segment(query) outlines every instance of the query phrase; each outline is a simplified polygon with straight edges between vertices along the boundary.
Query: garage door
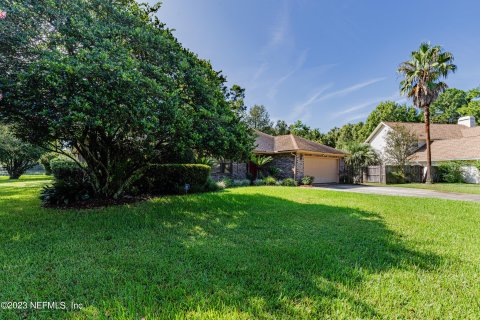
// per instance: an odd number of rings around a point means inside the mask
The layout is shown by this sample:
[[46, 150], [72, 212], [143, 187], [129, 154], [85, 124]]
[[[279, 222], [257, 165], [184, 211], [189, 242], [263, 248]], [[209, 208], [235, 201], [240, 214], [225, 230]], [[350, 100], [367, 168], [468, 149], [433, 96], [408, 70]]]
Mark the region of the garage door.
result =
[[331, 159], [315, 157], [304, 157], [304, 175], [306, 175], [314, 177], [314, 183], [334, 183], [338, 182], [339, 169], [338, 168], [338, 159]]

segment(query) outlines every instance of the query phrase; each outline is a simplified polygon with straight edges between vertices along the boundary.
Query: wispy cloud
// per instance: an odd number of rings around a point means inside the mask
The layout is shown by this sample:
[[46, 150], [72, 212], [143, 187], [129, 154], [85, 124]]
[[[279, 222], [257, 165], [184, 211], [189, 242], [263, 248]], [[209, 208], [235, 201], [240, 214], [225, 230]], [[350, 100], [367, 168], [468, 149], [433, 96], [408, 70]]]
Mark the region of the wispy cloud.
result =
[[341, 108], [343, 110], [332, 114], [332, 118], [337, 118], [356, 111], [361, 110], [368, 107], [378, 103], [382, 101], [394, 101], [396, 102], [404, 99], [399, 98], [399, 97], [398, 93], [393, 93], [393, 94], [389, 96], [379, 97], [360, 103], [350, 107], [345, 108], [347, 109]]
[[369, 116], [369, 113], [361, 113], [363, 114], [359, 114], [348, 118], [344, 120], [347, 122], [345, 123], [351, 122], [356, 120], [365, 119]]
[[295, 120], [293, 119], [298, 119], [305, 111], [307, 107], [316, 102], [322, 95], [325, 91], [332, 87], [332, 84], [328, 84], [324, 86], [323, 86], [316, 90], [314, 94], [310, 96], [307, 100], [301, 103], [296, 105], [290, 115], [290, 119]]
[[252, 81], [253, 82], [259, 79], [265, 72], [268, 68], [268, 64], [267, 62], [263, 62], [257, 69], [253, 76]]
[[[290, 114], [290, 118], [296, 119], [305, 112], [308, 107], [316, 103], [330, 99], [335, 97], [339, 97], [344, 96], [379, 82], [385, 80], [385, 77], [371, 79], [339, 90], [337, 90], [326, 94], [322, 94], [332, 86], [330, 85], [324, 86], [318, 90], [310, 97], [305, 101], [295, 106], [294, 111]], [[355, 107], [360, 109], [359, 105]]]
[[281, 44], [285, 42], [289, 33], [290, 23], [290, 16], [289, 11], [288, 4], [286, 0], [284, 0], [281, 7], [275, 24], [272, 29], [269, 41], [266, 48], [272, 48]]
[[270, 88], [267, 93], [267, 97], [271, 100], [273, 100], [277, 94], [279, 89], [282, 84], [292, 76], [300, 69], [301, 69], [305, 62], [307, 57], [307, 51], [304, 51], [297, 59], [297, 60], [294, 66], [289, 72], [278, 79], [274, 82]]

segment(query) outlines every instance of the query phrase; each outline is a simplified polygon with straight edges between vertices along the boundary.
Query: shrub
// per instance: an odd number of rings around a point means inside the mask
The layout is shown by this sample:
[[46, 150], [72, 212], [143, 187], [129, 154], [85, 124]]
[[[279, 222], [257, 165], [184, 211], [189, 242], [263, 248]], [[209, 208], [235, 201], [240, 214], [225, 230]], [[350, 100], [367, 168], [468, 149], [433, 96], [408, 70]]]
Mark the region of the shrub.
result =
[[253, 185], [258, 186], [264, 186], [265, 184], [264, 180], [262, 179], [258, 179], [253, 181]]
[[234, 186], [234, 182], [231, 178], [225, 177], [219, 180], [219, 182], [221, 182], [225, 189], [226, 188], [230, 188]]
[[264, 184], [269, 186], [276, 185], [277, 181], [276, 179], [270, 176], [263, 178], [263, 180]]
[[441, 163], [438, 167], [440, 179], [441, 181], [449, 183], [459, 183], [464, 182], [462, 170], [462, 163], [454, 161], [447, 161], [449, 162], [445, 162]]
[[39, 160], [40, 164], [43, 166], [46, 175], [51, 175], [52, 173], [51, 167], [50, 165], [50, 161], [58, 157], [58, 154], [49, 152], [51, 153], [46, 153], [41, 156]]
[[54, 181], [53, 185], [44, 187], [41, 193], [40, 198], [44, 206], [58, 206], [69, 205], [73, 203], [90, 199], [94, 193], [86, 173], [75, 162], [59, 158], [57, 158], [50, 161], [51, 171], [54, 177]]
[[301, 179], [301, 183], [304, 185], [312, 185], [314, 180], [314, 177], [310, 176], [305, 176]]
[[200, 192], [204, 191], [210, 176], [210, 167], [206, 165], [196, 164], [160, 164], [151, 166], [142, 179], [136, 184], [140, 185], [139, 189], [146, 193], [169, 193], [178, 194], [185, 193], [185, 185], [189, 183], [190, 187], [189, 192]]
[[271, 176], [278, 179], [283, 172], [282, 170], [276, 167], [273, 166], [268, 168], [268, 171], [270, 175]]
[[296, 186], [297, 184], [297, 183], [294, 179], [290, 178], [287, 178], [282, 181], [282, 186]]
[[205, 192], [214, 192], [225, 189], [224, 185], [220, 182], [215, 181], [209, 177], [205, 186], [204, 189]]
[[394, 170], [396, 171], [391, 171], [387, 173], [387, 180], [389, 184], [402, 184], [407, 182], [407, 180], [405, 175], [402, 171], [398, 170]]
[[233, 181], [233, 185], [231, 186], [236, 187], [243, 187], [251, 185], [251, 184], [250, 180], [246, 179], [242, 179], [240, 180], [235, 180]]

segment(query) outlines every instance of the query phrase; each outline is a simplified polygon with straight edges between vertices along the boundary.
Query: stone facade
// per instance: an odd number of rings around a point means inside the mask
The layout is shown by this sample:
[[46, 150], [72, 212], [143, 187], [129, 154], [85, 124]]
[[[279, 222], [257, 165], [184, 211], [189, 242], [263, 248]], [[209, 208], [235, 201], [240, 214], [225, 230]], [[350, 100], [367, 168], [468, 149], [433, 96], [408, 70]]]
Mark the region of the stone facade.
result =
[[281, 179], [290, 178], [294, 178], [294, 170], [295, 156], [291, 154], [280, 154], [276, 155], [272, 155], [273, 160], [266, 166], [267, 171], [269, 169], [267, 168], [275, 167], [281, 170], [281, 174], [280, 172], [279, 177]]
[[[281, 170], [278, 178], [281, 179], [292, 178], [300, 181], [304, 175], [304, 157], [301, 153], [296, 155], [288, 153], [290, 154], [281, 154], [271, 155], [272, 161], [266, 165], [264, 169], [263, 168], [264, 175], [268, 175], [268, 168], [275, 167]], [[232, 165], [232, 169], [230, 173], [212, 172], [211, 177], [215, 180], [220, 180], [224, 178], [229, 178], [235, 180], [241, 180], [247, 178], [248, 167], [247, 163], [238, 163], [234, 162]]]
[[233, 162], [231, 165], [231, 172], [212, 172], [211, 175], [212, 179], [216, 180], [220, 180], [224, 178], [229, 178], [235, 180], [239, 180], [246, 179], [247, 175], [247, 163], [243, 163]]
[[304, 174], [304, 155], [300, 154], [297, 154], [296, 161], [296, 180], [299, 181], [303, 178]]

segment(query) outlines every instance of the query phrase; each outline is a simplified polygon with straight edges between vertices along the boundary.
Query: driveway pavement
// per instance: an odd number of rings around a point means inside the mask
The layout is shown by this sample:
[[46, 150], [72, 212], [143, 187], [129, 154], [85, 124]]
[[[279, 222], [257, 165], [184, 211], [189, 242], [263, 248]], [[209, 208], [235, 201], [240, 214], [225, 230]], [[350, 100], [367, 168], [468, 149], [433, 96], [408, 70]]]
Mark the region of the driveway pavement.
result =
[[417, 197], [428, 198], [435, 198], [451, 200], [456, 200], [476, 202], [480, 202], [480, 195], [476, 194], [452, 193], [432, 190], [408, 188], [397, 187], [375, 186], [357, 185], [335, 184], [330, 185], [321, 185], [315, 186], [316, 189], [331, 190], [344, 192], [348, 192], [368, 194], [390, 195], [393, 196]]

